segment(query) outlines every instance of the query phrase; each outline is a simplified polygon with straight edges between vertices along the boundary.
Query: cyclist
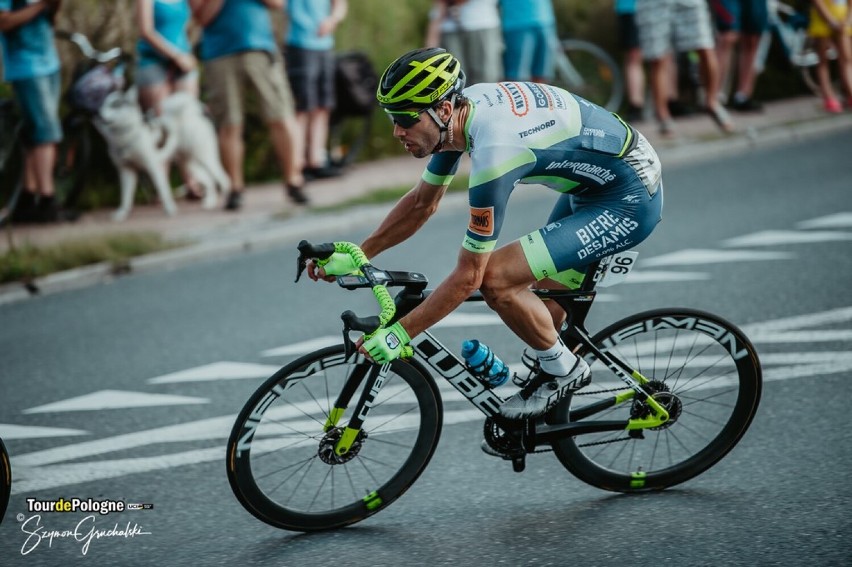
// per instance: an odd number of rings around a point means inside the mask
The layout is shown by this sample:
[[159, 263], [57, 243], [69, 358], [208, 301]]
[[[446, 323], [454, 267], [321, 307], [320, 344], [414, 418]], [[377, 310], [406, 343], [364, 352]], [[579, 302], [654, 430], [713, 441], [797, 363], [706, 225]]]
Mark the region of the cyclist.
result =
[[[588, 384], [589, 366], [562, 343], [556, 330], [566, 316], [558, 306], [543, 302], [528, 289], [534, 284], [548, 289], [563, 285], [576, 288], [583, 278], [579, 270], [596, 259], [637, 245], [649, 235], [660, 219], [662, 204], [661, 168], [657, 155], [645, 138], [616, 115], [569, 92], [543, 84], [513, 82], [476, 84], [464, 90], [465, 76], [457, 59], [441, 48], [425, 48], [406, 53], [391, 64], [381, 76], [376, 98], [394, 124], [393, 134], [414, 157], [431, 157], [420, 180], [400, 201], [361, 246], [369, 258], [409, 238], [433, 215], [465, 152], [472, 160], [469, 191], [470, 220], [455, 269], [422, 304], [390, 327], [378, 330], [363, 342], [360, 349], [380, 364], [395, 359], [411, 338], [444, 318], [477, 288], [506, 324], [537, 354], [542, 369], [527, 386], [501, 406], [501, 414], [508, 418], [527, 418], [546, 413], [566, 392]], [[526, 184], [543, 184], [562, 193], [544, 226], [503, 247], [496, 246], [511, 191]], [[355, 271], [347, 255], [334, 254], [324, 266], [310, 265], [311, 279], [329, 279]]]

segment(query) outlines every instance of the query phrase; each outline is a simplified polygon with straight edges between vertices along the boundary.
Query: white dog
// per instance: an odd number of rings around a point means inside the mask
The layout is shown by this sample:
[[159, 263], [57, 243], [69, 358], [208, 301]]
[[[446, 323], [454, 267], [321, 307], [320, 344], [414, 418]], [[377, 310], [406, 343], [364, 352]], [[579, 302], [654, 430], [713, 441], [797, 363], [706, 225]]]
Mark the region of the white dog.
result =
[[159, 120], [162, 125], [169, 140], [167, 144], [172, 151], [170, 158], [178, 164], [203, 188], [204, 194], [202, 204], [204, 208], [215, 208], [217, 204], [217, 191], [226, 195], [231, 188], [231, 182], [221, 163], [216, 131], [204, 112], [202, 107], [195, 96], [184, 92], [177, 92], [167, 97], [161, 104], [161, 116]]
[[98, 130], [106, 140], [110, 157], [119, 173], [121, 196], [119, 208], [113, 213], [113, 220], [122, 221], [126, 219], [131, 210], [138, 180], [138, 172], [143, 171], [148, 175], [154, 185], [161, 202], [167, 214], [172, 215], [177, 214], [177, 209], [166, 174], [166, 163], [176, 147], [176, 140], [167, 140], [163, 147], [158, 146], [158, 133], [147, 124], [137, 102], [136, 89], [132, 88], [127, 91], [118, 90], [108, 95], [93, 122]]

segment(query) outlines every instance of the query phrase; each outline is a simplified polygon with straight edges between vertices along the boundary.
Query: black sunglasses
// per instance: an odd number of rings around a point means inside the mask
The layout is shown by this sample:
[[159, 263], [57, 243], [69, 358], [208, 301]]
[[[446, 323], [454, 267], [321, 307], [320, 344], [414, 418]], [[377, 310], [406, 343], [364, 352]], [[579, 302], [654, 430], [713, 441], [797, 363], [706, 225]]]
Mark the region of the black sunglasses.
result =
[[384, 110], [394, 124], [406, 129], [410, 128], [420, 121], [420, 114], [427, 111], [429, 107], [416, 111], [394, 111], [386, 109]]

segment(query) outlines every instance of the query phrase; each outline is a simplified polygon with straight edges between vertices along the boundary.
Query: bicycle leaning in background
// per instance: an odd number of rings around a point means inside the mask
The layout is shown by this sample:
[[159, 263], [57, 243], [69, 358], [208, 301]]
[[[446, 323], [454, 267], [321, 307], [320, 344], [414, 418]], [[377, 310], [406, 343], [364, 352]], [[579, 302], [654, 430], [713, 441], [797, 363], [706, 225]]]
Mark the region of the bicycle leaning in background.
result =
[[[55, 35], [59, 39], [70, 42], [78, 48], [83, 57], [73, 70], [70, 83], [62, 98], [67, 110], [62, 120], [63, 139], [58, 145], [53, 177], [56, 202], [66, 220], [74, 220], [78, 215], [79, 200], [85, 188], [91, 164], [93, 127], [92, 122], [99, 104], [111, 90], [124, 86], [126, 69], [130, 56], [117, 47], [101, 52], [94, 48], [86, 36], [77, 32], [56, 31]], [[0, 128], [4, 135], [0, 141], [0, 227], [14, 222], [14, 211], [24, 186], [23, 153], [20, 138], [22, 123], [11, 99], [2, 99], [0, 103]], [[13, 135], [6, 136], [7, 131]]]
[[553, 46], [555, 75], [552, 84], [571, 92], [614, 112], [620, 108], [624, 93], [624, 86], [622, 73], [618, 65], [606, 51], [597, 45], [588, 41], [577, 39], [556, 40]]
[[[627, 276], [637, 254], [627, 251], [592, 263], [579, 290], [533, 290], [543, 299], [555, 301], [570, 315], [560, 334], [563, 341], [591, 364], [591, 383], [564, 397], [545, 415], [526, 420], [508, 420], [498, 413], [503, 397], [427, 330], [414, 338], [404, 358], [379, 366], [358, 353], [349, 331], [368, 333], [399, 320], [428, 296], [427, 279], [420, 273], [381, 270], [371, 265], [358, 246], [344, 242], [316, 245], [301, 241], [297, 282], [309, 259], [328, 259], [334, 251], [350, 254], [362, 274], [338, 277], [338, 285], [347, 290], [371, 288], [382, 309], [379, 316], [360, 318], [350, 311], [343, 313], [343, 342], [296, 359], [269, 378], [248, 400], [234, 424], [227, 446], [227, 475], [236, 498], [254, 517], [279, 528], [301, 531], [332, 529], [358, 522], [389, 506], [417, 480], [436, 449], [444, 419], [453, 424], [469, 420], [466, 411], [444, 411], [435, 376], [445, 379], [483, 415], [485, 443], [489, 453], [511, 461], [516, 472], [524, 471], [526, 455], [551, 450], [572, 475], [599, 489], [624, 493], [661, 490], [686, 481], [711, 468], [740, 441], [756, 413], [762, 389], [761, 367], [753, 345], [737, 327], [717, 316], [690, 308], [655, 309], [628, 317], [591, 336], [584, 324], [595, 297], [595, 286], [611, 286]], [[536, 361], [529, 360], [529, 377], [514, 376], [517, 385], [524, 387], [538, 371]], [[392, 299], [387, 287], [402, 288]], [[467, 301], [482, 301], [477, 293]]]

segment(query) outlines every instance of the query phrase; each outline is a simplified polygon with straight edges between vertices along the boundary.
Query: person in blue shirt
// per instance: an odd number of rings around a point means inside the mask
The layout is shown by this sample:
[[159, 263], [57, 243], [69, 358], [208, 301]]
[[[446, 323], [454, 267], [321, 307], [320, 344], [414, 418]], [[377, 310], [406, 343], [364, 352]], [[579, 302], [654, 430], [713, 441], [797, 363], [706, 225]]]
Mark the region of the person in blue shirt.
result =
[[0, 48], [3, 54], [3, 79], [11, 84], [24, 121], [23, 140], [25, 147], [25, 165], [24, 188], [12, 219], [20, 222], [51, 221], [58, 220], [58, 212], [54, 197], [53, 170], [56, 158], [56, 145], [63, 137], [58, 112], [60, 89], [60, 65], [53, 38], [53, 22], [62, 0], [0, 0]]
[[137, 45], [137, 63], [135, 80], [139, 93], [140, 104], [145, 111], [152, 109], [159, 113], [159, 105], [164, 98], [176, 91], [187, 91], [194, 95], [198, 93], [197, 62], [191, 51], [187, 30], [191, 14], [188, 0], [136, 0], [136, 18], [140, 36]]
[[545, 82], [553, 78], [554, 72], [553, 46], [556, 39], [556, 22], [551, 0], [500, 0], [501, 18], [505, 46], [504, 57], [505, 80], [519, 81]]
[[272, 25], [270, 10], [283, 10], [284, 0], [189, 0], [194, 18], [203, 28], [200, 50], [200, 58], [205, 66], [203, 85], [208, 98], [207, 102], [218, 130], [219, 144], [224, 167], [230, 178], [233, 188], [226, 201], [225, 210], [238, 210], [241, 206], [244, 187], [243, 161], [245, 151], [243, 139], [244, 107], [244, 91], [248, 86], [257, 96], [261, 115], [268, 127], [273, 147], [283, 173], [286, 193], [292, 201], [298, 204], [308, 203], [303, 191], [304, 180], [300, 157], [295, 150], [293, 141], [298, 130], [294, 114], [293, 96], [284, 71], [283, 59], [277, 45]]
[[290, 83], [293, 89], [296, 103], [296, 118], [301, 130], [295, 139], [298, 154], [305, 159], [305, 174], [315, 177], [328, 177], [340, 174], [339, 170], [330, 165], [327, 150], [328, 134], [330, 113], [334, 105], [334, 82], [335, 76], [334, 31], [344, 18], [348, 7], [347, 0], [288, 0], [286, 9], [290, 27], [285, 42], [286, 66]]

